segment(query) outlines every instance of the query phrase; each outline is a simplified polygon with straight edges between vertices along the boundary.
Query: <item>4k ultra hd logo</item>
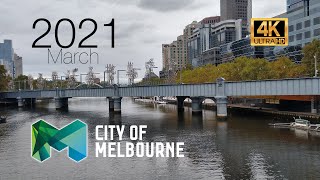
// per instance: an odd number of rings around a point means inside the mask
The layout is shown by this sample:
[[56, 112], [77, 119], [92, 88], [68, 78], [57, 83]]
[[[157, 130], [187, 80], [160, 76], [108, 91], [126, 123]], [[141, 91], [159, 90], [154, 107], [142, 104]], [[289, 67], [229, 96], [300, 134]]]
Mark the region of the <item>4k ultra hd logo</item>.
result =
[[288, 44], [288, 18], [252, 18], [251, 21], [251, 46], [287, 46]]
[[51, 147], [60, 152], [64, 149], [68, 147], [68, 157], [76, 162], [79, 162], [87, 157], [87, 125], [83, 122], [79, 120], [76, 120], [59, 130], [59, 129], [48, 123], [43, 120], [40, 120], [32, 125], [32, 145], [31, 154], [33, 158], [41, 162], [42, 162], [50, 158], [51, 154]]

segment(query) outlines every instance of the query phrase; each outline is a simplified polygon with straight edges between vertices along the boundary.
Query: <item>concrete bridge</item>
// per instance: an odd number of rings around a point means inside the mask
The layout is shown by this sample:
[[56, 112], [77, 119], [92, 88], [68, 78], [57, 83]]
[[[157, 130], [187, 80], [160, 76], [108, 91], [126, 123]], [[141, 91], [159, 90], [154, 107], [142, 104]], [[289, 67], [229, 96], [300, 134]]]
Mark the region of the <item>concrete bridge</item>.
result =
[[201, 112], [201, 106], [203, 99], [208, 98], [214, 100], [217, 106], [217, 114], [219, 117], [223, 117], [227, 116], [227, 109], [228, 97], [255, 96], [304, 96], [306, 95], [315, 97], [311, 102], [312, 111], [315, 112], [318, 108], [318, 102], [316, 97], [320, 95], [320, 78], [306, 78], [292, 79], [270, 80], [254, 81], [232, 82], [226, 82], [223, 78], [219, 78], [215, 83], [193, 84], [160, 85], [156, 86], [131, 86], [121, 87], [117, 86], [98, 89], [66, 89], [44, 90], [5, 92], [0, 93], [0, 98], [5, 99], [17, 99], [19, 107], [29, 104], [34, 104], [37, 98], [54, 98], [57, 109], [68, 106], [68, 98], [77, 97], [107, 97], [109, 100], [109, 111], [121, 112], [121, 101], [122, 97], [132, 97], [163, 96], [173, 96], [177, 97], [177, 102], [178, 110], [183, 110], [183, 103], [186, 98], [190, 98], [192, 101], [192, 110], [194, 113]]

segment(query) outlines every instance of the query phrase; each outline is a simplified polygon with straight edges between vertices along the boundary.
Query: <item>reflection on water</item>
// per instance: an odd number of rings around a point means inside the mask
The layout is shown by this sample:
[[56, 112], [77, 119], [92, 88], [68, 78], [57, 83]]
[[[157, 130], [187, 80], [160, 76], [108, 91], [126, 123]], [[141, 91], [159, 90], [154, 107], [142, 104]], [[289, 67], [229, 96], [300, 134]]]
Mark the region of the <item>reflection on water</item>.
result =
[[[123, 99], [123, 110], [121, 115], [108, 113], [108, 104], [105, 98], [69, 99], [69, 111], [56, 111], [52, 102], [39, 102], [36, 109], [11, 109], [7, 111], [8, 115], [7, 123], [0, 125], [0, 179], [80, 179], [315, 179], [320, 178], [320, 137], [301, 131], [286, 129], [277, 129], [269, 128], [267, 124], [273, 120], [263, 117], [248, 117], [231, 115], [228, 121], [217, 121], [215, 111], [204, 110], [202, 115], [193, 116], [190, 108], [186, 108], [185, 112], [177, 113], [175, 105], [161, 105], [134, 103], [128, 98]], [[94, 146], [95, 140], [95, 128], [97, 124], [136, 125], [149, 125], [144, 141], [162, 141], [185, 142], [185, 158], [95, 158]], [[57, 127], [62, 127], [76, 119], [80, 119], [88, 124], [89, 138], [89, 153], [87, 159], [78, 164], [68, 159], [66, 151], [59, 153], [52, 151], [52, 158], [44, 163], [39, 163], [30, 157], [31, 124], [39, 119], [44, 119]], [[129, 140], [127, 131], [125, 140]]]

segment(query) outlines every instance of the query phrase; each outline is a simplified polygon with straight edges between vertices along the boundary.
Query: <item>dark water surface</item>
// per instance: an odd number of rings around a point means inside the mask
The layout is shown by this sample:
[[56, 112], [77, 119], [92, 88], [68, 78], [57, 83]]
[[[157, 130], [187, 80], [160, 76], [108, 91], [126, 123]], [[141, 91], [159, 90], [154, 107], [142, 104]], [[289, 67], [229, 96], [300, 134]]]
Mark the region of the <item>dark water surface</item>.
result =
[[[104, 98], [74, 99], [69, 99], [69, 112], [56, 111], [52, 102], [38, 102], [36, 109], [10, 109], [6, 110], [8, 114], [7, 124], [0, 124], [0, 179], [143, 179], [320, 179], [320, 134], [309, 134], [303, 131], [296, 130], [268, 128], [268, 124], [272, 119], [265, 117], [249, 117], [233, 115], [225, 122], [216, 120], [214, 111], [205, 110], [202, 116], [192, 116], [191, 109], [187, 108], [183, 114], [178, 115], [174, 105], [159, 105], [134, 103], [129, 99], [123, 99], [122, 110], [122, 115], [113, 115], [108, 113], [108, 102]], [[95, 126], [101, 124], [148, 125], [144, 141], [185, 142], [185, 158], [95, 158]], [[40, 163], [31, 158], [31, 124], [42, 118], [57, 127], [62, 127], [76, 119], [80, 119], [88, 124], [89, 139], [88, 146], [88, 158], [78, 164], [67, 158], [67, 152], [63, 150], [60, 154], [53, 150], [50, 160]]]

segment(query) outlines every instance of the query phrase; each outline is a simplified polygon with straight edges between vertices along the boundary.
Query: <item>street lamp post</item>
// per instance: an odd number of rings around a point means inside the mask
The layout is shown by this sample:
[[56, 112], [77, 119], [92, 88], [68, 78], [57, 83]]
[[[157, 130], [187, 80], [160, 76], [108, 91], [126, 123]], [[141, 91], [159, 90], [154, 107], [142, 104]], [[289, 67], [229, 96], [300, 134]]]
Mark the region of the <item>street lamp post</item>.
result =
[[117, 70], [117, 85], [119, 86], [120, 85], [119, 82], [119, 72], [125, 72], [127, 70]]
[[315, 61], [314, 65], [315, 63], [315, 76], [313, 77], [317, 77], [318, 76], [317, 63], [317, 52], [314, 56]]
[[106, 85], [106, 73], [107, 71], [105, 69], [104, 74], [104, 82], [103, 86], [105, 89]]
[[180, 68], [180, 84], [182, 84], [182, 68]]

